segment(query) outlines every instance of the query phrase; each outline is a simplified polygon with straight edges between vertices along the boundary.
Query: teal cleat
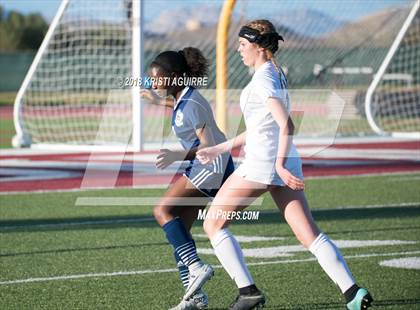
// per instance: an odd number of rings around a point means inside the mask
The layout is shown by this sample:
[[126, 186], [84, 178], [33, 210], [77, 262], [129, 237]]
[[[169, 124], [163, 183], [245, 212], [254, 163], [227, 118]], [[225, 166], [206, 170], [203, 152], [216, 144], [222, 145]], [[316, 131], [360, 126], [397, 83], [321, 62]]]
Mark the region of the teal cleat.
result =
[[361, 310], [368, 309], [373, 301], [373, 299], [367, 290], [363, 288], [359, 288], [359, 289], [356, 294], [352, 301], [350, 301], [347, 305], [347, 309], [350, 310]]

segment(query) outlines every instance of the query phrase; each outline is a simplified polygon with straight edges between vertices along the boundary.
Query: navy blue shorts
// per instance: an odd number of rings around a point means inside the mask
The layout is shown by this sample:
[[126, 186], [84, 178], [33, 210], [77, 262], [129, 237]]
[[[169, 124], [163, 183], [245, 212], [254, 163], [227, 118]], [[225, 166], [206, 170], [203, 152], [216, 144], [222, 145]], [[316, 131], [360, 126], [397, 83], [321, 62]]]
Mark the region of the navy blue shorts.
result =
[[192, 165], [187, 168], [184, 174], [197, 189], [204, 194], [209, 197], [215, 197], [218, 191], [227, 178], [232, 174], [235, 168], [231, 155], [226, 165], [224, 174], [219, 173], [215, 173], [209, 170], [203, 165]]

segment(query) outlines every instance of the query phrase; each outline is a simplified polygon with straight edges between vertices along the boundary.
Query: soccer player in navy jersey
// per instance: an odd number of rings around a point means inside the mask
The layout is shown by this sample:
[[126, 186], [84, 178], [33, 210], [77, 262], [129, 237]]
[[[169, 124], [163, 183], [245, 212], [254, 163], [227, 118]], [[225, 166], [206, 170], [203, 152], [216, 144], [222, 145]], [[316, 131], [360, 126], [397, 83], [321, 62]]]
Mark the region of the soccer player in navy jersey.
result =
[[[161, 53], [154, 59], [149, 67], [149, 73], [152, 83], [152, 90], [145, 89], [141, 91], [142, 97], [155, 104], [167, 106], [173, 108], [172, 119], [172, 128], [182, 147], [182, 151], [162, 149], [157, 160], [157, 167], [163, 169], [176, 161], [188, 161], [188, 165], [181, 177], [171, 185], [153, 211], [155, 217], [158, 223], [163, 229], [169, 242], [174, 247], [174, 254], [182, 281], [186, 291], [182, 301], [174, 309], [201, 309], [207, 307], [208, 303], [207, 295], [201, 290], [202, 285], [213, 276], [214, 272], [211, 266], [202, 262], [197, 254], [195, 243], [190, 233], [192, 225], [197, 217], [199, 210], [205, 208], [207, 204], [216, 194], [221, 185], [234, 170], [233, 162], [229, 152], [224, 152], [220, 154], [207, 164], [201, 164], [195, 157], [197, 150], [201, 148], [215, 145], [226, 141], [225, 136], [216, 125], [210, 105], [194, 86], [188, 83], [199, 80], [207, 75], [208, 62], [199, 49], [188, 47], [180, 51], [166, 51]], [[191, 198], [198, 201], [191, 206]]]

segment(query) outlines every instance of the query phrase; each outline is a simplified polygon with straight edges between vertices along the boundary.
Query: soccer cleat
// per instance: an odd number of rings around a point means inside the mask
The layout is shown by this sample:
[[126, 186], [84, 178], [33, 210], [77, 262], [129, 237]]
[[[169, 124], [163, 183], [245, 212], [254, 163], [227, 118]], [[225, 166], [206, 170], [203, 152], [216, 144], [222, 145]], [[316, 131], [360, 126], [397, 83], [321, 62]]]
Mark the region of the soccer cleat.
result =
[[229, 310], [247, 310], [263, 308], [265, 304], [265, 297], [263, 293], [259, 291], [257, 293], [249, 295], [238, 295], [234, 302], [230, 305]]
[[202, 287], [206, 281], [207, 281], [214, 275], [214, 271], [212, 267], [211, 266], [207, 264], [203, 264], [202, 266], [194, 270], [191, 270], [189, 274], [189, 285], [183, 298], [183, 300], [187, 301], [190, 297]]
[[192, 297], [187, 300], [182, 300], [177, 306], [170, 309], [171, 310], [192, 310], [203, 309], [207, 308], [208, 304], [208, 295], [201, 290], [198, 290]]
[[373, 301], [373, 299], [367, 290], [363, 288], [360, 288], [357, 292], [355, 298], [354, 296], [353, 300], [348, 303], [347, 304], [347, 309], [350, 310], [361, 310], [368, 309]]

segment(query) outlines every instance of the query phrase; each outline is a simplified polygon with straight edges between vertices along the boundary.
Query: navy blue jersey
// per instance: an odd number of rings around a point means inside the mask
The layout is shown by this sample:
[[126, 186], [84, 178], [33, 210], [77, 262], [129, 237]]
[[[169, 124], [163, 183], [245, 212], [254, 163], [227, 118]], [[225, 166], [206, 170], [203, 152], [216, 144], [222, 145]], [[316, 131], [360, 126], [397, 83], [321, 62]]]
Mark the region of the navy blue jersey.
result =
[[[224, 135], [217, 126], [213, 116], [213, 112], [208, 102], [195, 88], [190, 86], [184, 89], [178, 101], [174, 107], [172, 118], [172, 129], [184, 149], [188, 151], [199, 146], [200, 142], [199, 138], [197, 137], [196, 130], [204, 127], [211, 132], [216, 144], [223, 143], [226, 139]], [[191, 165], [197, 166], [201, 166], [207, 170], [216, 173], [223, 173], [228, 162], [230, 155], [228, 152], [220, 155], [211, 163], [207, 165], [202, 165], [197, 159], [191, 160]]]

